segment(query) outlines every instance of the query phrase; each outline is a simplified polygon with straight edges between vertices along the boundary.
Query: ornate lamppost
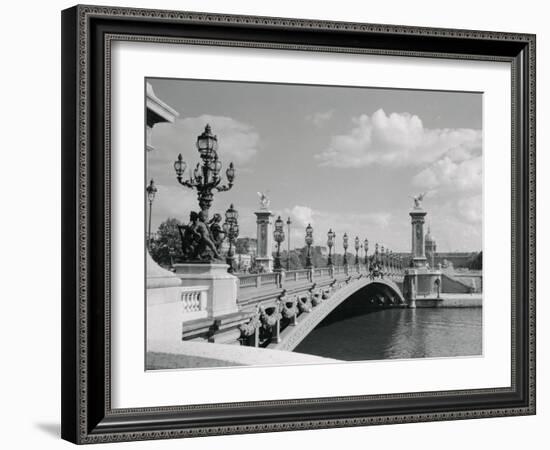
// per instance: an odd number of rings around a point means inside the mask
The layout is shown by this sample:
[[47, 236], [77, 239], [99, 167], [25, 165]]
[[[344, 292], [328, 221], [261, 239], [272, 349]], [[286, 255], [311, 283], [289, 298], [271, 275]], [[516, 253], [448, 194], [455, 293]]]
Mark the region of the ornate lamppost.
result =
[[386, 247], [386, 262], [387, 272], [390, 273], [391, 271], [391, 267], [390, 252], [389, 248]]
[[385, 249], [383, 245], [381, 245], [380, 248], [380, 257], [381, 271], [384, 272], [385, 272]]
[[312, 261], [311, 258], [311, 246], [313, 243], [313, 229], [309, 223], [307, 227], [306, 226], [306, 231], [305, 242], [307, 246], [306, 261], [306, 268], [310, 268], [313, 267]]
[[217, 136], [213, 135], [210, 125], [207, 124], [203, 133], [197, 137], [196, 146], [202, 160], [202, 166], [199, 162], [187, 180], [182, 179], [187, 167], [187, 165], [180, 153], [174, 164], [174, 168], [176, 173], [178, 182], [182, 185], [197, 190], [198, 202], [205, 219], [208, 219], [208, 212], [213, 200], [213, 190], [222, 191], [227, 191], [232, 188], [235, 175], [235, 171], [232, 161], [226, 171], [226, 175], [228, 184], [220, 185], [223, 178], [219, 175], [222, 165], [217, 153], [218, 143]]
[[279, 216], [274, 224], [274, 230], [273, 234], [275, 242], [277, 243], [277, 250], [275, 259], [274, 264], [274, 271], [281, 271], [282, 269], [280, 257], [280, 247], [285, 238], [284, 227], [284, 223], [280, 216]]
[[228, 270], [229, 274], [234, 272], [233, 262], [234, 258], [234, 253], [233, 248], [235, 241], [239, 234], [238, 216], [238, 212], [234, 208], [232, 203], [225, 213], [225, 221], [223, 225], [223, 229], [228, 239], [229, 243], [229, 248], [226, 257], [226, 262], [229, 266]]
[[154, 181], [155, 180], [151, 179], [149, 184], [146, 188], [147, 196], [149, 204], [148, 233], [147, 241], [148, 245], [148, 247], [150, 246], [151, 236], [151, 227], [152, 209], [152, 205], [155, 198], [155, 196], [158, 191], [157, 187], [155, 186]]
[[367, 238], [365, 238], [363, 246], [364, 248], [364, 262], [366, 267], [367, 273], [369, 270], [368, 251], [369, 247], [369, 242]]
[[395, 270], [395, 261], [394, 257], [393, 252], [391, 249], [389, 253], [390, 265], [390, 272], [393, 274]]
[[348, 265], [347, 257], [348, 239], [349, 239], [347, 233], [344, 233], [343, 238], [343, 246], [344, 250], [343, 261], [343, 265], [346, 266]]
[[290, 231], [290, 226], [292, 222], [291, 221], [289, 216], [286, 223], [287, 225], [288, 236], [287, 243], [287, 271], [291, 270], [290, 269], [290, 238], [291, 240]]
[[331, 266], [333, 265], [332, 256], [332, 248], [334, 244], [335, 234], [336, 233], [331, 230], [330, 228], [327, 234], [327, 245], [329, 250], [328, 257], [327, 265]]
[[358, 236], [357, 235], [354, 241], [354, 245], [356, 253], [355, 258], [355, 266], [359, 267], [359, 255], [360, 241]]

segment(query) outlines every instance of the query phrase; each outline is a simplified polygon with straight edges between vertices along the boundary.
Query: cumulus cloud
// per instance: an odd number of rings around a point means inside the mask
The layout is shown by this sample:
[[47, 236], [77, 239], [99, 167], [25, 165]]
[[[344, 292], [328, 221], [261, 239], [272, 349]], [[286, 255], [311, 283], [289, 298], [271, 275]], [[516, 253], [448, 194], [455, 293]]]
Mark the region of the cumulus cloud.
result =
[[309, 207], [305, 206], [296, 205], [288, 212], [296, 224], [305, 227], [309, 224], [314, 224], [315, 222], [313, 217], [314, 213], [313, 209]]
[[448, 153], [414, 176], [412, 181], [413, 185], [430, 190], [436, 190], [443, 189], [447, 191], [452, 191], [461, 192], [466, 191], [481, 190], [482, 184], [482, 158], [477, 151], [467, 151], [463, 149], [456, 149]]
[[197, 204], [196, 193], [189, 189], [184, 188], [174, 183], [173, 185], [157, 184], [156, 182], [157, 192], [153, 205], [152, 215], [153, 217], [153, 225], [157, 225], [167, 218], [172, 217], [181, 220], [187, 221], [189, 212], [198, 208]]
[[470, 197], [466, 198], [462, 198], [457, 201], [457, 205], [456, 210], [458, 216], [464, 221], [469, 224], [476, 225], [480, 225], [482, 222], [482, 196], [480, 195]]
[[326, 234], [330, 228], [336, 232], [338, 238], [340, 241], [344, 233], [347, 233], [351, 239], [358, 235], [362, 241], [366, 237], [374, 239], [383, 234], [387, 234], [389, 227], [391, 224], [392, 214], [388, 212], [371, 212], [367, 213], [341, 212], [314, 209], [308, 206], [297, 205], [292, 208], [288, 208], [283, 211], [281, 215], [290, 217], [292, 222], [292, 243], [302, 242], [304, 238], [305, 227], [310, 223], [314, 229], [314, 238], [318, 245], [323, 245], [326, 240]]
[[429, 129], [424, 127], [422, 121], [418, 116], [407, 113], [396, 113], [386, 114], [384, 110], [380, 109], [370, 116], [365, 114], [353, 118], [353, 127], [348, 133], [332, 136], [328, 148], [316, 156], [320, 165], [343, 168], [362, 167], [377, 164], [384, 166], [395, 166], [420, 165], [432, 162], [450, 150], [460, 148], [466, 151], [481, 146], [481, 131], [472, 129]]
[[317, 127], [321, 127], [324, 123], [328, 121], [332, 118], [334, 111], [332, 110], [327, 110], [329, 111], [317, 112], [306, 116], [306, 120], [312, 123]]
[[453, 200], [449, 200], [435, 207], [429, 214], [427, 219], [431, 226], [431, 230], [436, 239], [439, 251], [478, 251], [482, 249], [483, 197], [479, 194], [470, 194], [464, 193], [458, 198]]
[[232, 161], [240, 164], [248, 162], [257, 154], [260, 138], [256, 130], [251, 126], [229, 117], [208, 115], [202, 115], [198, 117], [190, 117], [178, 119], [174, 124], [159, 124], [154, 127], [153, 144], [159, 153], [169, 153], [172, 159], [175, 154], [182, 153], [185, 159], [196, 159], [198, 156], [195, 145], [197, 136], [202, 133], [207, 123], [211, 125], [213, 133], [217, 135], [219, 147], [218, 153], [223, 161]]

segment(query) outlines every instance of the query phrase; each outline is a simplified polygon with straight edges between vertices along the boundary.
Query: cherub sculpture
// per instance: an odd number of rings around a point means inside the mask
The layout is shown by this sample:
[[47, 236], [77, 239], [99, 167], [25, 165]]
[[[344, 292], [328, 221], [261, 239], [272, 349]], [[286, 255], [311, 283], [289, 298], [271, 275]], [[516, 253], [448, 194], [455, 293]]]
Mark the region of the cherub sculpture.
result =
[[214, 243], [218, 252], [220, 252], [222, 244], [226, 236], [226, 234], [221, 225], [222, 217], [220, 213], [215, 213], [212, 219], [208, 223], [210, 231], [211, 236]]

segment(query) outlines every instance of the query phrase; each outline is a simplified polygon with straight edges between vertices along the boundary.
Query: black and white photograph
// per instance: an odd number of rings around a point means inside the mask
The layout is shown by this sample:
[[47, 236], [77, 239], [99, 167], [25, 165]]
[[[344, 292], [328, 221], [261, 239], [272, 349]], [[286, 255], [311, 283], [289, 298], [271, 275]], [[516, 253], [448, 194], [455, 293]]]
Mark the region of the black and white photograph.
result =
[[144, 182], [144, 255], [146, 263], [145, 316], [145, 371], [242, 366], [269, 366], [433, 358], [470, 358], [483, 356], [483, 92], [377, 88], [373, 86], [312, 85], [150, 77], [144, 80], [144, 156], [146, 170]]
[[463, 0], [454, 6], [434, 0], [374, 2], [322, 2], [230, 0], [107, 0], [79, 5], [69, 0], [4, 2], [3, 40], [3, 211], [2, 432], [2, 449], [61, 450], [92, 444], [92, 449], [171, 450], [337, 450], [341, 447], [411, 450], [539, 449], [548, 437], [550, 390], [537, 380], [548, 378], [550, 330], [544, 322], [550, 315], [550, 285], [543, 276], [549, 272], [550, 228], [550, 179], [544, 168], [550, 168], [550, 88], [550, 32], [546, 3], [533, 0], [503, 3]]

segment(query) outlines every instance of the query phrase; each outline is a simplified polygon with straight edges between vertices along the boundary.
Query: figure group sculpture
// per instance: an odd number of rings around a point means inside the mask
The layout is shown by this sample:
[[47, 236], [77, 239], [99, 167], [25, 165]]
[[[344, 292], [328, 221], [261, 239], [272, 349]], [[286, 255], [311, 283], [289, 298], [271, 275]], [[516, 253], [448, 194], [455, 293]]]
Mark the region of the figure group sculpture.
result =
[[190, 221], [187, 225], [178, 225], [182, 245], [183, 261], [209, 262], [215, 260], [221, 260], [220, 252], [222, 244], [226, 234], [221, 225], [222, 216], [216, 213], [211, 220], [207, 221], [205, 211], [196, 212], [192, 211], [190, 214]]

